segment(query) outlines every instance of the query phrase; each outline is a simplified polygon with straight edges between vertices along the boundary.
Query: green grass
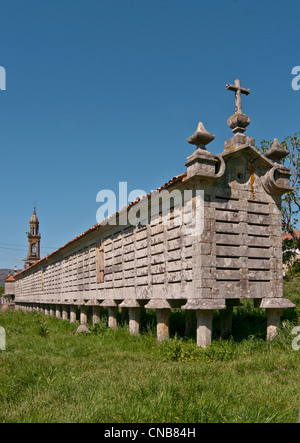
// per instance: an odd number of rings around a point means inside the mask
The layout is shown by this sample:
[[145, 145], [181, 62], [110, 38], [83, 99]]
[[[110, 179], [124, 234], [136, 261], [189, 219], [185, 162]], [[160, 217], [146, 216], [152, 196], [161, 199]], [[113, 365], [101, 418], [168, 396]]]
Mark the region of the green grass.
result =
[[[144, 331], [141, 337], [130, 337], [126, 324], [115, 332], [108, 329], [102, 323], [86, 335], [75, 335], [77, 326], [41, 314], [16, 311], [0, 312], [0, 325], [6, 329], [7, 339], [7, 351], [0, 351], [0, 422], [67, 422], [144, 423], [261, 422], [297, 422], [300, 397], [300, 351], [293, 351], [291, 329], [297, 321], [295, 314], [285, 313], [279, 336], [270, 344], [265, 341], [265, 311], [254, 310], [249, 301], [243, 308], [235, 309], [233, 326], [236, 340], [222, 341], [216, 340], [208, 350], [202, 351], [196, 347], [194, 341], [176, 337], [161, 346], [157, 345], [154, 330], [153, 319], [149, 313], [146, 319], [152, 321], [152, 328]], [[176, 310], [172, 316], [172, 330], [182, 329], [183, 319]], [[215, 318], [215, 335], [218, 333], [218, 314]], [[297, 286], [292, 293], [297, 298]]]

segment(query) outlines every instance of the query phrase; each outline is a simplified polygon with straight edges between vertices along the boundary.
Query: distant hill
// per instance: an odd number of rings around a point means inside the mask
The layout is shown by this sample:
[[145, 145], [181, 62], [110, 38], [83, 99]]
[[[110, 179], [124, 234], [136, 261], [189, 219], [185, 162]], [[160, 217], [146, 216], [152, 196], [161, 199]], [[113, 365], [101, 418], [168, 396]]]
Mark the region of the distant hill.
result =
[[14, 269], [0, 269], [0, 287], [4, 287], [4, 281], [8, 276], [8, 275], [10, 271], [10, 275], [14, 275]]

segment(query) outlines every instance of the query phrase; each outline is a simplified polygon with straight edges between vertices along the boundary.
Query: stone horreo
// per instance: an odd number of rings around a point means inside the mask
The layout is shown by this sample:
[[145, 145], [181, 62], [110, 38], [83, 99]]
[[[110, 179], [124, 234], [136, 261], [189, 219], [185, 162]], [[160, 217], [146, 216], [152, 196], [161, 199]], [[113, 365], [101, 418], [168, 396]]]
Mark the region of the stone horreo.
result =
[[[289, 185], [290, 171], [280, 163], [287, 154], [276, 138], [271, 148], [264, 156], [255, 147], [255, 140], [244, 133], [251, 119], [242, 112], [241, 97], [250, 93], [237, 79], [234, 85], [226, 85], [227, 89], [235, 92], [236, 101], [235, 112], [227, 121], [234, 135], [225, 142], [223, 152], [217, 155], [210, 152], [206, 147], [216, 137], [205, 129], [203, 123], [199, 123], [197, 130], [187, 141], [196, 148], [187, 159], [184, 172], [153, 192], [178, 191], [183, 196], [190, 195], [190, 200], [182, 197], [182, 204], [172, 203], [167, 215], [158, 203], [156, 220], [140, 220], [136, 223], [118, 223], [131, 209], [140, 204], [151, 204], [151, 193], [133, 202], [114, 215], [116, 223], [110, 224], [105, 219], [45, 258], [39, 259], [39, 246], [40, 236], [35, 212], [30, 224], [31, 230], [28, 236], [30, 248], [26, 268], [15, 276], [15, 301], [17, 309], [36, 310], [76, 323], [78, 311], [81, 326], [86, 326], [89, 310], [95, 323], [99, 322], [104, 307], [108, 310], [108, 327], [116, 328], [119, 309], [128, 313], [130, 334], [139, 334], [142, 309], [156, 310], [158, 342], [168, 339], [171, 308], [182, 309], [186, 314], [186, 334], [190, 334], [194, 323], [197, 328], [197, 344], [205, 349], [211, 342], [214, 311], [220, 310], [221, 336], [228, 337], [231, 333], [233, 307], [239, 305], [241, 300], [253, 298], [256, 308], [265, 308], [267, 317], [267, 337], [270, 341], [275, 336], [283, 309], [295, 306], [283, 296], [282, 235], [281, 226], [281, 196], [292, 189]], [[202, 195], [201, 206], [203, 225], [200, 229], [188, 230], [185, 223], [178, 223], [183, 211], [190, 214], [190, 224], [197, 220], [197, 198]]]

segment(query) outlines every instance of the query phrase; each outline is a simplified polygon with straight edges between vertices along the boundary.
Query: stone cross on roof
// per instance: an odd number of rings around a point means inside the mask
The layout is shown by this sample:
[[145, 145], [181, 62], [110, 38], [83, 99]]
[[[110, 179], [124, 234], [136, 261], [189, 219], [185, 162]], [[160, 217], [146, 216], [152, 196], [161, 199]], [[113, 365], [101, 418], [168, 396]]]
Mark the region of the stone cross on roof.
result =
[[235, 85], [233, 85], [227, 84], [226, 87], [227, 90], [235, 91], [235, 112], [238, 113], [242, 114], [242, 109], [241, 94], [249, 95], [250, 93], [250, 89], [242, 88], [241, 85], [241, 81], [237, 79], [235, 81]]

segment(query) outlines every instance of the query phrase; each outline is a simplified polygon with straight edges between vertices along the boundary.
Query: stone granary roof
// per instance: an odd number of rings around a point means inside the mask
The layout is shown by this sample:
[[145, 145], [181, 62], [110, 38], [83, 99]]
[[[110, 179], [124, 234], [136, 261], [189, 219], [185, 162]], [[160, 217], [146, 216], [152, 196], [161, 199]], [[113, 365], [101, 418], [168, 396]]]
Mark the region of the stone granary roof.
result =
[[5, 281], [6, 282], [15, 282], [15, 278], [12, 276], [10, 276], [6, 278]]

